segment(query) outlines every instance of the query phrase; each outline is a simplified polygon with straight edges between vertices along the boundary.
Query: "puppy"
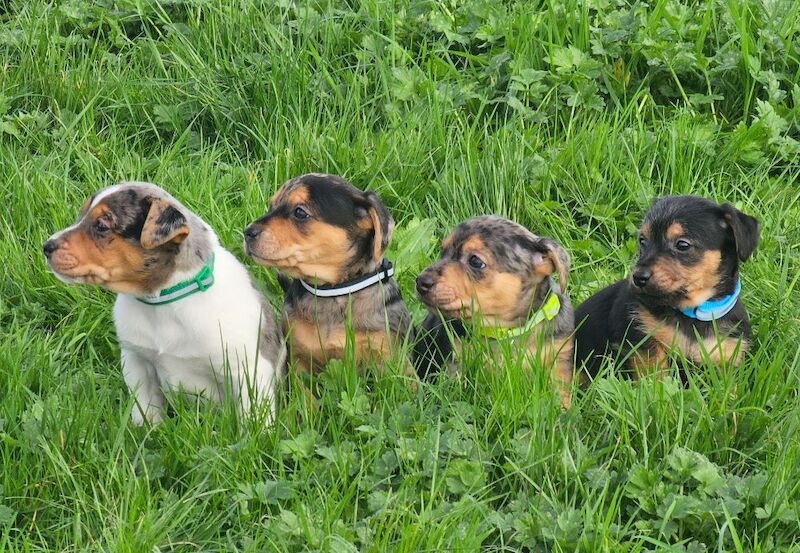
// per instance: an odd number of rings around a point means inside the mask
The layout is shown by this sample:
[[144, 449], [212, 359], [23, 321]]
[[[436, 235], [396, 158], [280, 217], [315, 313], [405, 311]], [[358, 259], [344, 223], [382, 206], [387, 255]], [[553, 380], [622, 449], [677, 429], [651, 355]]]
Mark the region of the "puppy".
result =
[[[573, 311], [565, 291], [570, 263], [569, 256], [563, 248], [551, 239], [538, 237], [519, 224], [497, 216], [479, 216], [463, 222], [442, 242], [440, 258], [420, 274], [416, 282], [417, 292], [430, 311], [415, 344], [415, 363], [421, 377], [444, 366], [459, 346], [453, 342], [473, 331], [496, 351], [499, 341], [512, 340], [514, 349], [524, 354], [528, 364], [534, 357], [547, 366], [552, 366], [552, 379], [559, 388], [562, 407], [567, 408], [570, 403], [570, 387], [572, 380], [573, 333], [574, 328]], [[558, 272], [559, 282], [555, 282], [550, 275]]]
[[645, 217], [639, 233], [638, 259], [629, 277], [603, 289], [580, 305], [576, 313], [576, 362], [579, 367], [583, 365], [590, 376], [597, 375], [606, 356], [622, 360], [634, 379], [653, 371], [660, 375], [666, 369], [669, 353], [676, 350], [691, 361], [700, 362], [707, 358], [719, 363], [730, 362], [738, 364], [747, 348], [750, 337], [749, 317], [740, 298], [739, 263], [747, 260], [756, 247], [759, 235], [758, 221], [727, 204], [720, 205], [697, 196], [668, 196], [657, 200]]
[[393, 218], [375, 193], [360, 190], [339, 176], [320, 174], [306, 174], [287, 181], [271, 199], [267, 213], [244, 230], [246, 252], [259, 264], [276, 268], [284, 275], [278, 275], [285, 294], [282, 325], [290, 343], [290, 352], [297, 368], [302, 371], [320, 370], [328, 360], [344, 358], [347, 340], [347, 320], [352, 326], [355, 360], [360, 365], [369, 360], [381, 361], [410, 333], [410, 315], [402, 299], [398, 285], [392, 277], [393, 267], [383, 256], [389, 244], [393, 228]]
[[59, 279], [67, 283], [95, 284], [117, 293], [113, 314], [120, 347], [124, 380], [136, 399], [131, 418], [136, 425], [160, 422], [164, 415], [164, 390], [176, 389], [203, 394], [218, 400], [223, 396], [229, 363], [231, 389], [244, 415], [254, 402], [268, 402], [274, 415], [273, 388], [285, 359], [285, 348], [272, 312], [261, 295], [254, 287], [244, 266], [222, 246], [209, 226], [162, 189], [150, 183], [126, 182], [102, 189], [85, 202], [77, 223], [51, 236], [43, 247], [48, 265]]

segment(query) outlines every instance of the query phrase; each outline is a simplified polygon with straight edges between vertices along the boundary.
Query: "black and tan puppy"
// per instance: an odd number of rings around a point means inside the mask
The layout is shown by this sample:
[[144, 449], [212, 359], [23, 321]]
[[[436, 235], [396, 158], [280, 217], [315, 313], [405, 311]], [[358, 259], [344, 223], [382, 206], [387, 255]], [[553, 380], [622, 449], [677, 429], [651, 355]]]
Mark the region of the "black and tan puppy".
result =
[[748, 315], [740, 298], [739, 263], [748, 259], [758, 243], [759, 229], [757, 220], [727, 204], [718, 204], [697, 196], [668, 196], [657, 200], [645, 217], [639, 233], [638, 259], [629, 277], [602, 290], [581, 304], [576, 312], [576, 360], [578, 368], [584, 364], [589, 375], [596, 375], [606, 357], [622, 361], [634, 379], [653, 371], [660, 376], [666, 368], [669, 353], [677, 350], [687, 359], [698, 363], [706, 360], [738, 364], [747, 348], [750, 335]]
[[353, 334], [356, 361], [360, 364], [367, 360], [382, 360], [407, 338], [410, 328], [410, 315], [403, 301], [390, 264], [383, 256], [389, 244], [393, 228], [393, 219], [377, 195], [372, 192], [359, 190], [341, 177], [323, 174], [306, 174], [287, 181], [271, 199], [268, 212], [245, 229], [245, 250], [257, 263], [275, 268], [292, 279], [280, 278], [285, 291], [283, 326], [289, 337], [290, 353], [300, 370], [320, 369], [330, 358], [344, 358], [347, 339], [346, 322], [350, 321]]
[[[446, 365], [460, 345], [452, 341], [473, 332], [487, 340], [492, 351], [499, 351], [498, 342], [512, 340], [514, 350], [524, 352], [526, 364], [536, 357], [544, 366], [553, 366], [552, 377], [559, 388], [563, 408], [570, 405], [569, 389], [572, 379], [573, 332], [574, 328], [573, 310], [565, 291], [570, 263], [569, 257], [565, 250], [553, 240], [536, 236], [521, 225], [498, 216], [479, 216], [460, 223], [442, 243], [440, 258], [421, 273], [416, 282], [417, 292], [430, 311], [415, 345], [415, 363], [421, 377]], [[556, 271], [560, 280], [558, 284], [550, 277]]]

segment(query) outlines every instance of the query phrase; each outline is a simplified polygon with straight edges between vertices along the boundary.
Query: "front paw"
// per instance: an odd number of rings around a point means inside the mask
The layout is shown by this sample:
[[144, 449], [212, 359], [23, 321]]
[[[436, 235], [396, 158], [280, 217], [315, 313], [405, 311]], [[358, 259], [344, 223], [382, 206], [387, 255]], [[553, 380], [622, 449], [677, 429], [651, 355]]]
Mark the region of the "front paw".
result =
[[134, 425], [138, 427], [143, 426], [146, 421], [153, 425], [159, 424], [163, 419], [162, 409], [151, 406], [143, 413], [138, 405], [134, 405], [131, 412], [131, 419]]

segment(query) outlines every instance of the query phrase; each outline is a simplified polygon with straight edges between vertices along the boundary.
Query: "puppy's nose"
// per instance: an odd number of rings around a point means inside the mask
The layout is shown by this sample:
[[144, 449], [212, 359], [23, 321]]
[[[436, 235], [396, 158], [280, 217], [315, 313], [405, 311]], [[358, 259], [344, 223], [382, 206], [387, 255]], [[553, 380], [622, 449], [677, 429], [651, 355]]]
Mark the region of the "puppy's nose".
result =
[[59, 248], [55, 240], [47, 240], [43, 245], [43, 249], [45, 256], [49, 259], [53, 252], [54, 252]]
[[262, 231], [257, 228], [252, 226], [248, 226], [244, 231], [245, 240], [249, 241], [253, 241], [258, 238]]
[[650, 279], [652, 275], [651, 271], [646, 269], [639, 269], [634, 272], [632, 276], [635, 287], [642, 288], [647, 284]]
[[423, 273], [417, 277], [416, 282], [416, 287], [417, 291], [421, 294], [425, 294], [429, 292], [435, 283], [433, 276], [427, 273]]

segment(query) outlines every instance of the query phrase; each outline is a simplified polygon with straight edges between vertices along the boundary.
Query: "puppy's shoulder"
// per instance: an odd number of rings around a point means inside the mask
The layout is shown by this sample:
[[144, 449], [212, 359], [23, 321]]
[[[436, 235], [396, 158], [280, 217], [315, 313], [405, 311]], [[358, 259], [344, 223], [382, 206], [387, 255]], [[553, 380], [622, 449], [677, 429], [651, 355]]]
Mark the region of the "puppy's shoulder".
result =
[[458, 339], [465, 336], [465, 330], [463, 324], [457, 320], [446, 320], [436, 313], [429, 313], [417, 330], [413, 346], [413, 360], [416, 371], [420, 378], [428, 378], [440, 372], [452, 358], [453, 352], [453, 339]]

